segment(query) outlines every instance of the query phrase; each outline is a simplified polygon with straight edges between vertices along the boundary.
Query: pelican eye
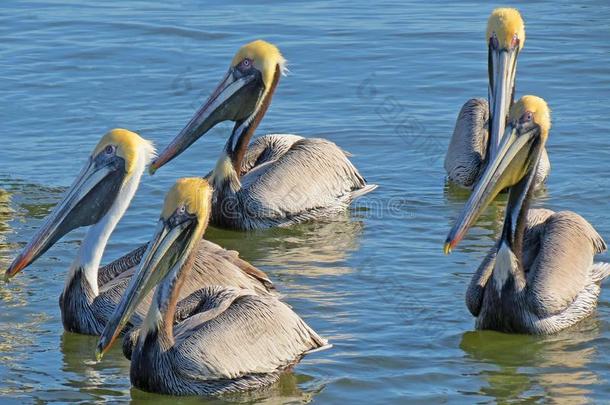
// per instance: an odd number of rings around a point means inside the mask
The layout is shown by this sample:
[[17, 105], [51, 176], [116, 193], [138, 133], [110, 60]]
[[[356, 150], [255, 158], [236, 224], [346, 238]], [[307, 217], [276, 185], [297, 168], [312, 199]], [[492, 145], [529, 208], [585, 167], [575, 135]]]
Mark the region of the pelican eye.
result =
[[116, 146], [114, 145], [110, 145], [109, 143], [104, 149], [104, 153], [109, 156], [112, 155], [114, 155], [116, 151]]
[[244, 58], [237, 66], [237, 69], [241, 72], [245, 72], [251, 69], [253, 65], [253, 61], [252, 60], [248, 58]]
[[188, 213], [188, 212], [184, 204], [183, 204], [175, 210], [173, 215], [168, 219], [168, 223], [173, 227], [175, 227], [193, 218], [194, 216]]
[[530, 111], [526, 111], [522, 116], [520, 121], [523, 123], [531, 122], [533, 119], [533, 113]]
[[167, 221], [170, 226], [175, 227], [191, 219], [191, 215], [187, 212], [186, 208], [184, 204], [174, 210], [174, 213]]
[[511, 43], [511, 47], [514, 48], [518, 47], [520, 41], [517, 33], [516, 32], [513, 36]]

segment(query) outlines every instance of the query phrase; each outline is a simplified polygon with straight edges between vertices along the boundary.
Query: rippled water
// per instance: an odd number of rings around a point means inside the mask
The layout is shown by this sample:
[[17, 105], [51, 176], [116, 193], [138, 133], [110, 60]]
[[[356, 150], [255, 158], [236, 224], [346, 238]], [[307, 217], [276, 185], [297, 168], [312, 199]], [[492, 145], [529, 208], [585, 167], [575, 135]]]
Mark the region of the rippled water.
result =
[[[473, 331], [473, 321], [462, 300], [469, 278], [493, 242], [501, 226], [504, 201], [493, 204], [456, 253], [443, 257], [442, 243], [467, 194], [445, 186], [442, 161], [459, 107], [467, 98], [486, 95], [485, 23], [492, 6], [475, 3], [424, 5], [409, 2], [323, 1], [210, 4], [187, 0], [156, 5], [143, 1], [76, 7], [63, 1], [1, 2], [0, 6], [0, 144], [0, 268], [7, 266], [69, 184], [101, 135], [111, 127], [129, 127], [164, 147], [217, 83], [239, 45], [260, 37], [277, 43], [289, 61], [291, 73], [282, 79], [272, 105], [257, 133], [289, 132], [329, 138], [354, 154], [353, 161], [378, 190], [338, 221], [249, 234], [212, 229], [208, 238], [240, 252], [242, 256], [269, 274], [298, 313], [335, 345], [333, 349], [310, 356], [269, 390], [224, 400], [268, 403], [291, 402], [398, 402], [407, 397], [435, 402], [542, 401], [601, 402], [610, 396], [610, 288], [606, 286], [596, 315], [570, 331], [544, 338]], [[548, 99], [555, 120], [548, 147], [553, 167], [547, 191], [538, 197], [537, 205], [577, 211], [594, 224], [600, 233], [610, 239], [609, 176], [610, 9], [605, 2], [544, 1], [519, 5], [526, 21], [527, 40], [518, 65], [517, 95], [536, 94]], [[3, 403], [167, 399], [130, 388], [128, 366], [116, 346], [102, 363], [92, 361], [96, 339], [63, 332], [57, 302], [67, 270], [83, 232], [76, 230], [8, 285], [0, 285], [0, 391]], [[153, 177], [146, 176], [131, 207], [111, 239], [104, 261], [117, 257], [150, 238], [166, 189], [179, 176], [205, 174], [213, 165], [231, 127], [222, 125]]]

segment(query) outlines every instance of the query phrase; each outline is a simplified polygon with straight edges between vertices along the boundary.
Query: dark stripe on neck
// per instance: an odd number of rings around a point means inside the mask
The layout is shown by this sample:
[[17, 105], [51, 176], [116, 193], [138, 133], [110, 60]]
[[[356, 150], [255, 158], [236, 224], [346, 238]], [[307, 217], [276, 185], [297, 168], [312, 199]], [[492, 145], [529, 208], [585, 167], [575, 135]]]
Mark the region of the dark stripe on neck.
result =
[[515, 185], [510, 188], [504, 224], [502, 234], [502, 239], [517, 257], [520, 267], [522, 262], [523, 248], [523, 242], [529, 208], [535, 185], [535, 179], [542, 148], [541, 142], [537, 139], [532, 146], [531, 153], [535, 160], [527, 174]]
[[[231, 154], [231, 157], [234, 169], [238, 176], [241, 174], [241, 165], [251, 138], [252, 138], [254, 132], [268, 109], [280, 78], [281, 74], [281, 70], [278, 64], [276, 68], [272, 83], [260, 106], [252, 120], [246, 129], [241, 133]], [[235, 126], [238, 127], [239, 123]]]

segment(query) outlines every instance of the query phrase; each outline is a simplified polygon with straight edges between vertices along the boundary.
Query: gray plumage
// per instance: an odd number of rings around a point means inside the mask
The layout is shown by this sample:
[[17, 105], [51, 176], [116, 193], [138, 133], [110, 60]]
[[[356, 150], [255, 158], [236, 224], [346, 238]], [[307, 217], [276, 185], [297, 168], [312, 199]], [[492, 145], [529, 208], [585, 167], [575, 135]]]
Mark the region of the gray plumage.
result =
[[[67, 287], [59, 300], [64, 328], [68, 331], [92, 335], [99, 335], [119, 302], [146, 249], [145, 244], [109, 264], [100, 268], [98, 273], [99, 295], [95, 296], [81, 271], [77, 270], [69, 281]], [[197, 250], [191, 275], [181, 290], [180, 299], [207, 285], [216, 285], [246, 288], [260, 294], [273, 293], [274, 286], [265, 273], [238, 257], [238, 252], [229, 251], [207, 240], [201, 240]], [[140, 324], [149, 305], [152, 294], [149, 294], [132, 319], [132, 325]]]
[[139, 338], [132, 355], [130, 376], [133, 385], [146, 391], [177, 395], [213, 395], [259, 388], [277, 381], [282, 372], [299, 361], [302, 356], [314, 350], [330, 347], [327, 341], [318, 336], [307, 324], [286, 305], [271, 295], [257, 295], [248, 290], [228, 287], [210, 286], [197, 292], [195, 314], [174, 326], [172, 336], [168, 333], [161, 316], [160, 324]]
[[[487, 153], [489, 138], [488, 124], [489, 116], [488, 100], [480, 98], [475, 98], [467, 101], [460, 110], [444, 162], [444, 167], [447, 173], [448, 180], [466, 188], [473, 188], [477, 183], [487, 164]], [[550, 163], [546, 149], [543, 149], [534, 181], [537, 188], [541, 187], [546, 181], [550, 172]]]
[[365, 180], [349, 160], [347, 154], [333, 143], [327, 140], [314, 138], [305, 138], [294, 135], [274, 135], [258, 137], [249, 147], [242, 163], [240, 176], [234, 171], [224, 177], [218, 178], [212, 172], [209, 176], [215, 189], [213, 199], [212, 223], [219, 226], [246, 230], [288, 225], [335, 215], [345, 210], [354, 199], [375, 189], [377, 185], [367, 185]]
[[580, 216], [572, 212], [555, 212], [545, 209], [535, 209], [528, 212], [523, 244], [522, 261], [523, 273], [513, 267], [507, 275], [502, 275], [502, 270], [497, 267], [498, 246], [494, 247], [473, 276], [466, 295], [466, 305], [476, 320], [477, 328], [521, 333], [546, 334], [554, 333], [573, 325], [591, 314], [596, 308], [601, 281], [610, 275], [610, 263], [593, 263], [593, 256], [606, 250], [606, 244], [590, 224]]

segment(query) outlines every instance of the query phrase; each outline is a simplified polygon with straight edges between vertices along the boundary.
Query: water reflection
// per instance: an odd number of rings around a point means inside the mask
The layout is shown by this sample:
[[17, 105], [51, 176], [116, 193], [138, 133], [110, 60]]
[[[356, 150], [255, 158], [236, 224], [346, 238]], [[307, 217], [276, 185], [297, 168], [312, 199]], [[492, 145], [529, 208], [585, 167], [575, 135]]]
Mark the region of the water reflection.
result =
[[[0, 281], [0, 306], [3, 310], [1, 319], [4, 326], [0, 328], [0, 368], [5, 367], [13, 371], [18, 370], [22, 367], [24, 361], [30, 358], [32, 353], [32, 348], [39, 344], [38, 337], [46, 331], [43, 326], [52, 316], [45, 312], [39, 311], [33, 301], [31, 292], [25, 279], [18, 279], [7, 285], [4, 281]], [[14, 234], [12, 222], [24, 216], [31, 215], [36, 216], [37, 210], [28, 208], [36, 205], [30, 203], [32, 195], [36, 195], [40, 188], [36, 186], [17, 181], [0, 178], [0, 224], [0, 276], [11, 261], [17, 246], [11, 239]], [[43, 287], [39, 284], [33, 288], [39, 291]], [[27, 384], [21, 384], [23, 390], [27, 389]], [[4, 380], [5, 384], [9, 384], [12, 379]], [[14, 383], [19, 386], [15, 379]]]
[[[480, 217], [470, 230], [460, 246], [460, 250], [464, 252], [479, 252], [482, 248], [491, 247], [500, 234], [504, 218], [504, 214], [507, 202], [508, 193], [502, 193], [483, 211]], [[444, 188], [444, 195], [446, 204], [454, 214], [447, 217], [448, 221], [446, 230], [447, 234], [462, 211], [470, 195], [471, 191], [451, 183], [447, 182]]]
[[66, 384], [82, 391], [100, 394], [99, 390], [112, 391], [115, 387], [119, 393], [125, 382], [125, 378], [129, 378], [129, 361], [123, 356], [119, 345], [113, 350], [109, 351], [103, 362], [96, 362], [94, 356], [96, 345], [98, 341], [98, 337], [65, 332], [61, 335], [60, 348], [62, 356], [62, 371], [72, 373], [78, 377], [67, 381]]
[[4, 253], [8, 250], [7, 241], [7, 235], [11, 230], [9, 223], [13, 215], [13, 211], [10, 206], [11, 198], [11, 194], [7, 191], [1, 188], [0, 189], [0, 269], [1, 269], [8, 265], [8, 259]]
[[286, 228], [278, 228], [248, 233], [228, 231], [211, 228], [207, 233], [206, 237], [226, 248], [239, 251], [241, 256], [259, 266], [267, 268], [276, 268], [282, 274], [287, 275], [294, 271], [309, 276], [338, 275], [352, 272], [351, 268], [345, 264], [351, 253], [359, 248], [360, 238], [364, 229], [363, 221], [352, 220], [348, 213], [327, 222], [306, 223]]
[[[539, 401], [543, 399], [573, 403], [589, 403], [588, 397], [594, 386], [601, 383], [601, 379], [590, 366], [597, 356], [597, 351], [593, 343], [601, 334], [597, 320], [592, 317], [580, 323], [573, 328], [556, 335], [543, 337], [526, 335], [515, 335], [489, 331], [468, 332], [463, 334], [460, 347], [477, 367], [484, 366], [479, 375], [488, 383], [476, 393], [492, 397], [499, 403], [509, 402], [518, 400]], [[493, 365], [493, 368], [486, 368], [484, 364]]]
[[[27, 221], [27, 226], [19, 228], [34, 229], [39, 220], [43, 219], [52, 209], [63, 192], [63, 188], [54, 188], [26, 182], [21, 180], [9, 179], [0, 177], [0, 228], [0, 268], [4, 268], [10, 261], [9, 253], [18, 250], [19, 245], [11, 241], [10, 235], [14, 232], [10, 223], [17, 220], [23, 221]], [[19, 236], [19, 240], [24, 240], [24, 237]]]
[[13, 212], [10, 206], [10, 193], [4, 189], [0, 188], [0, 247], [4, 245], [6, 238], [5, 234], [7, 234], [10, 230], [8, 222], [11, 218]]
[[[25, 182], [20, 180], [8, 179], [0, 177], [0, 230], [0, 278], [28, 236], [38, 225], [39, 221], [43, 219], [51, 210], [62, 193], [62, 189], [45, 187]], [[12, 279], [10, 286], [4, 286], [4, 281], [0, 281], [0, 301], [5, 307], [26, 307], [29, 291], [25, 287], [26, 281], [22, 278]], [[19, 224], [19, 235], [13, 229], [17, 221], [24, 221], [27, 225]], [[11, 314], [4, 314], [5, 318], [11, 319]]]
[[[301, 375], [296, 375], [289, 372], [282, 375], [278, 382], [264, 389], [236, 394], [231, 394], [225, 395], [219, 398], [206, 398], [205, 404], [251, 403], [264, 404], [306, 404], [311, 402], [316, 394], [324, 389], [324, 385], [313, 386], [303, 390], [298, 386], [307, 386], [310, 381], [312, 381], [312, 377]], [[149, 393], [133, 388], [131, 390], [131, 404], [140, 404], [149, 403], [153, 401], [158, 404], [170, 403], [175, 405], [177, 397], [163, 396]], [[181, 397], [178, 402], [182, 404], [202, 404], [202, 397]]]
[[[87, 336], [65, 332], [62, 336], [60, 346], [63, 358], [63, 371], [76, 376], [67, 380], [65, 385], [77, 389], [83, 394], [89, 394], [94, 397], [116, 399], [125, 395], [122, 388], [129, 384], [129, 373], [130, 363], [123, 355], [118, 344], [108, 352], [103, 361], [98, 363], [94, 361], [94, 351], [98, 338], [94, 336]], [[324, 385], [316, 382], [312, 377], [287, 371], [283, 374], [278, 382], [261, 390], [225, 396], [220, 399], [209, 398], [210, 403], [248, 403], [255, 402], [264, 404], [287, 403], [310, 403], [315, 394], [323, 389]], [[132, 387], [129, 392], [133, 403], [141, 403], [153, 400], [157, 403], [176, 403], [176, 398], [144, 392]], [[180, 398], [179, 403], [201, 403], [202, 398], [198, 397]], [[299, 387], [304, 385], [305, 389]]]

